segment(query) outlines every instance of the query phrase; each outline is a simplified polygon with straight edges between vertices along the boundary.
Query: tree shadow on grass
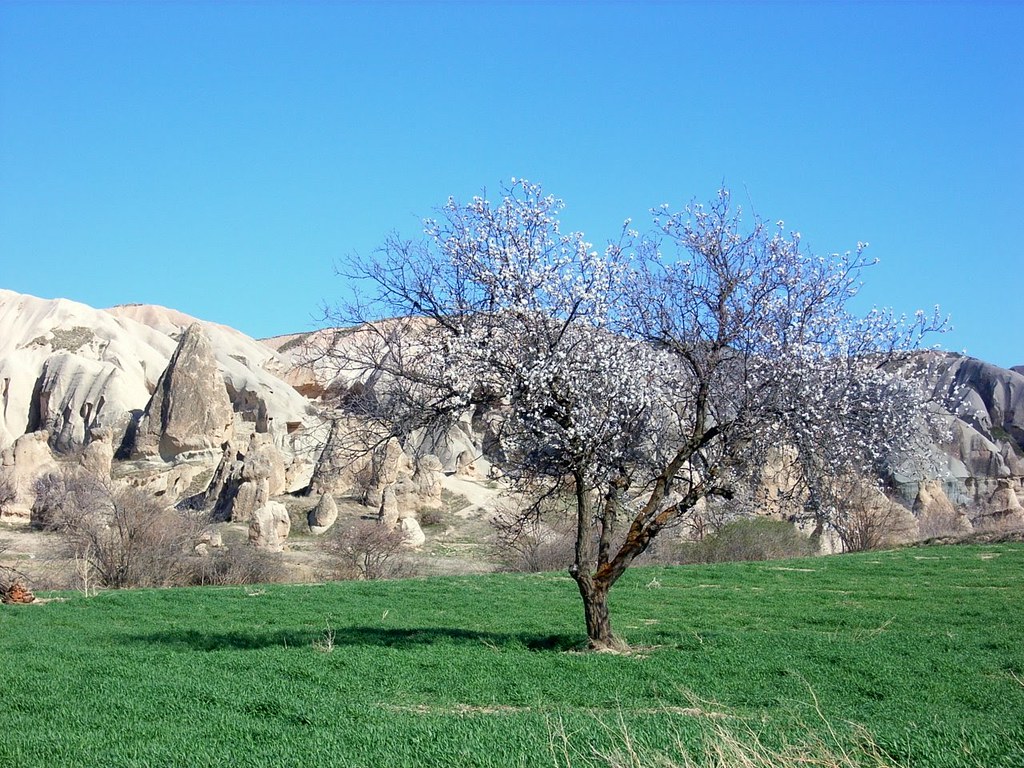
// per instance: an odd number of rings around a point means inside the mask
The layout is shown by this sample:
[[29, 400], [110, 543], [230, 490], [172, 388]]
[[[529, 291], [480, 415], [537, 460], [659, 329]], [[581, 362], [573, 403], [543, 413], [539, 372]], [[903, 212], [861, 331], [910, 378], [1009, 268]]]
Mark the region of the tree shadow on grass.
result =
[[335, 628], [266, 631], [257, 629], [222, 632], [212, 632], [185, 628], [130, 637], [132, 641], [168, 646], [191, 651], [254, 650], [269, 648], [308, 648], [312, 646], [370, 646], [400, 648], [412, 648], [433, 645], [482, 645], [496, 649], [562, 652], [586, 647], [580, 637], [556, 634], [500, 633], [476, 631], [450, 627], [392, 628], [357, 626], [343, 626]]

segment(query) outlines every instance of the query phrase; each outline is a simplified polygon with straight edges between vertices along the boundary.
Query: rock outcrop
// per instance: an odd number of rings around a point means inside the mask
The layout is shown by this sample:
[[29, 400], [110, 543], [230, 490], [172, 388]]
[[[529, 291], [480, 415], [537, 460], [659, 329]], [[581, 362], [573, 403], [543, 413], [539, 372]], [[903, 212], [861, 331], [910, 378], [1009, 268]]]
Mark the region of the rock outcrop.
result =
[[413, 517], [406, 517], [398, 520], [398, 530], [405, 536], [401, 544], [405, 547], [415, 549], [423, 546], [426, 539], [425, 535], [418, 523]]
[[242, 522], [249, 520], [253, 512], [264, 505], [272, 497], [288, 491], [286, 467], [284, 460], [269, 435], [253, 432], [244, 453], [234, 450], [230, 445], [226, 447], [211, 481], [204, 495], [203, 506], [208, 508], [212, 506], [214, 518]]
[[79, 457], [79, 464], [88, 472], [102, 478], [110, 478], [112, 469], [114, 457], [113, 435], [109, 428], [96, 428], [90, 430], [89, 439]]
[[286, 506], [279, 502], [271, 501], [253, 513], [249, 523], [248, 535], [249, 543], [256, 548], [271, 552], [282, 552], [290, 532], [290, 518]]
[[336, 521], [338, 516], [338, 509], [333, 497], [329, 494], [322, 494], [316, 506], [308, 513], [307, 522], [311, 533], [315, 535], [321, 535], [327, 532]]
[[68, 453], [82, 447], [90, 429], [109, 427], [118, 445], [135, 412], [143, 408], [176, 343], [164, 335], [126, 319], [121, 320], [85, 305], [61, 299], [47, 300], [0, 289], [0, 449], [8, 447], [25, 432], [46, 431], [55, 450]]
[[4, 509], [7, 515], [16, 518], [29, 519], [35, 498], [34, 486], [37, 480], [48, 472], [58, 470], [58, 465], [49, 446], [49, 434], [43, 431], [27, 433], [21, 436], [7, 449], [0, 456], [0, 465], [15, 491], [15, 499]]
[[219, 451], [232, 434], [234, 417], [223, 378], [219, 371], [211, 345], [200, 324], [192, 324], [184, 333], [166, 368], [157, 381], [156, 388], [137, 426], [132, 453], [133, 458], [157, 457], [170, 462], [182, 454]]
[[91, 430], [110, 428], [115, 452], [129, 452], [123, 440], [155, 392], [158, 379], [188, 327], [199, 321], [208, 337], [231, 404], [237, 431], [247, 435], [252, 431], [268, 434], [288, 461], [289, 481], [293, 490], [307, 484], [313, 468], [316, 444], [307, 434], [308, 426], [316, 421], [314, 405], [280, 378], [290, 365], [270, 348], [228, 327], [200, 321], [176, 311], [150, 305], [134, 305], [101, 310], [63, 299], [47, 300], [0, 289], [0, 450], [11, 446], [23, 433], [47, 431], [52, 449], [59, 454], [75, 453], [88, 443]]

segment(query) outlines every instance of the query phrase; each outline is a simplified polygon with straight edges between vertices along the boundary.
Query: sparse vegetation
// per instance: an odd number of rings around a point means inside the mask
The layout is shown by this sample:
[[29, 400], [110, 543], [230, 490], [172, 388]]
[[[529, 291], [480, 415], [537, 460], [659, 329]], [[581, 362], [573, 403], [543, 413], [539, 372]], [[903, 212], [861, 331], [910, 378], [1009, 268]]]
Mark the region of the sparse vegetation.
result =
[[992, 436], [997, 440], [1005, 442], [1009, 444], [1011, 448], [1018, 457], [1024, 458], [1024, 447], [1011, 435], [998, 425], [993, 425], [991, 429]]
[[8, 513], [11, 505], [16, 501], [17, 495], [17, 490], [14, 478], [11, 472], [6, 468], [0, 466], [0, 515]]
[[89, 584], [112, 588], [179, 585], [189, 583], [191, 567], [189, 557], [198, 529], [198, 521], [167, 507], [156, 498], [134, 487], [117, 485], [76, 468], [66, 468], [43, 475], [35, 485], [36, 497], [32, 512], [33, 523], [38, 527], [57, 532], [64, 538], [69, 556], [78, 566], [79, 575], [87, 590]]
[[328, 575], [335, 579], [361, 579], [370, 580], [402, 578], [414, 575], [414, 569], [405, 545], [406, 535], [399, 529], [390, 530], [378, 522], [367, 520], [359, 520], [346, 527], [336, 525], [324, 540], [324, 549], [332, 558], [335, 566]]
[[680, 543], [672, 559], [679, 563], [715, 563], [745, 561], [761, 561], [813, 556], [817, 550], [817, 542], [800, 532], [792, 523], [764, 518], [750, 518], [732, 521], [726, 524], [719, 530], [698, 541]]
[[286, 572], [280, 554], [263, 552], [245, 544], [237, 544], [233, 546], [214, 550], [208, 556], [191, 558], [192, 567], [190, 575], [190, 583], [198, 585], [246, 585], [276, 583], [286, 581]]
[[302, 346], [312, 334], [310, 333], [301, 333], [283, 343], [278, 349], [278, 353], [283, 353], [292, 349], [298, 348]]
[[76, 352], [83, 346], [92, 342], [96, 337], [92, 329], [84, 326], [76, 326], [69, 328], [55, 328], [51, 330], [49, 337], [45, 335], [37, 337], [30, 342], [29, 346], [43, 346], [48, 345], [55, 351], [63, 351]]

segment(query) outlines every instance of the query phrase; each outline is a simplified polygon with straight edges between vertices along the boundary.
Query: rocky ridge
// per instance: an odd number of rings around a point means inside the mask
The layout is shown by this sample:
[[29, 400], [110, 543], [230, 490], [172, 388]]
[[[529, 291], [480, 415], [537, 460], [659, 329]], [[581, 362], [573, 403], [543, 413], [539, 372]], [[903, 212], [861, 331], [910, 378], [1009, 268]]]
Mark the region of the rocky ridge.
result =
[[[361, 344], [363, 330], [327, 330], [257, 341], [235, 330], [162, 307], [132, 304], [100, 311], [66, 299], [47, 300], [0, 290], [0, 446], [4, 470], [14, 479], [20, 498], [4, 512], [27, 517], [34, 479], [71, 461], [94, 473], [142, 487], [174, 503], [207, 509], [218, 519], [250, 524], [253, 545], [279, 549], [289, 533], [274, 498], [301, 492], [319, 500], [307, 515], [309, 530], [322, 535], [337, 519], [336, 498], [356, 499], [389, 528], [403, 528], [416, 543], [424, 540], [417, 513], [439, 503], [442, 490], [460, 476], [488, 475], [486, 421], [468, 415], [446, 434], [415, 434], [404, 446], [393, 440], [353, 455], [351, 445], [359, 424], [329, 418], [332, 398], [373, 388], [373, 377], [335, 367], [315, 353], [332, 344]], [[928, 463], [893, 472], [890, 499], [873, 499], [881, 514], [899, 518], [899, 538], [911, 539], [937, 532], [1024, 524], [1024, 373], [954, 354], [927, 352], [927, 385], [945, 406], [938, 415], [949, 425], [950, 439], [931, 443]]]

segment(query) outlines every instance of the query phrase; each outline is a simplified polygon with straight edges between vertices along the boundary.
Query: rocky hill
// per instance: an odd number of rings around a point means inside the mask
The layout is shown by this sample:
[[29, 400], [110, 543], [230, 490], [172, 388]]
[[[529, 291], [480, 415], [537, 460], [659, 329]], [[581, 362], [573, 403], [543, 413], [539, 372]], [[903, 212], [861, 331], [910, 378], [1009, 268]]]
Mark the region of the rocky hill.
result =
[[[205, 506], [222, 519], [246, 521], [276, 495], [300, 492], [337, 497], [359, 487], [363, 500], [393, 524], [438, 495], [445, 476], [485, 469], [481, 436], [469, 418], [448, 434], [415, 437], [423, 449], [416, 460], [396, 442], [356, 460], [332, 449], [342, 425], [329, 429], [328, 409], [332, 396], [374, 383], [310, 358], [311, 350], [358, 340], [359, 331], [320, 331], [257, 341], [235, 330], [159, 306], [127, 305], [101, 310], [63, 299], [47, 300], [0, 289], [0, 444], [4, 468], [18, 490], [18, 498], [4, 507], [5, 514], [24, 518], [30, 513], [34, 480], [59, 464], [76, 463], [164, 496], [168, 502]], [[895, 471], [891, 480], [892, 497], [918, 521], [943, 516], [962, 528], [1024, 521], [1024, 369], [1005, 370], [967, 356], [928, 352], [927, 382], [952, 438], [934, 441], [925, 449], [933, 460]]]

